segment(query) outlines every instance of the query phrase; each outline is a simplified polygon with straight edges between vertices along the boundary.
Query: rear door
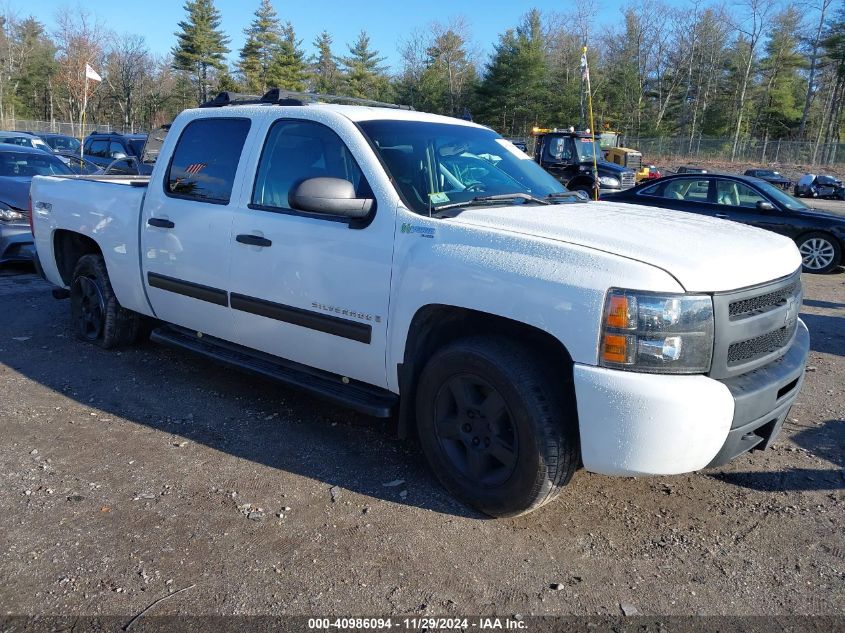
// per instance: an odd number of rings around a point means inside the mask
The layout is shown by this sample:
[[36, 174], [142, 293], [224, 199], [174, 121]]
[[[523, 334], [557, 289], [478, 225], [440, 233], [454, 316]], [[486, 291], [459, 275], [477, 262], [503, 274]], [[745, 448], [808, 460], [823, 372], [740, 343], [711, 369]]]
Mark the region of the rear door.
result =
[[233, 192], [238, 191], [245, 167], [241, 159], [252, 123], [246, 118], [215, 116], [190, 120], [182, 129], [173, 131], [178, 138], [166, 169], [157, 170], [155, 180], [150, 182], [141, 217], [142, 270], [149, 298], [157, 318], [225, 339], [231, 338], [232, 324], [227, 287], [229, 268]]

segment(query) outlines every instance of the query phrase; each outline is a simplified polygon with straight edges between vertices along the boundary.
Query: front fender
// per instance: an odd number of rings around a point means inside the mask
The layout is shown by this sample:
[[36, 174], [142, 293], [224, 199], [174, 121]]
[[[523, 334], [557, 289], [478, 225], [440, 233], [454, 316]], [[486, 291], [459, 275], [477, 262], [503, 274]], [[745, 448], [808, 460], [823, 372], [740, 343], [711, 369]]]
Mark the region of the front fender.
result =
[[430, 305], [455, 306], [506, 318], [535, 327], [552, 335], [564, 345], [575, 362], [590, 365], [597, 363], [600, 324], [607, 288], [618, 286], [665, 292], [682, 292], [680, 285], [666, 272], [644, 263], [577, 245], [482, 227], [469, 227], [450, 220], [422, 217], [400, 209], [396, 238], [387, 348], [387, 372], [389, 389], [398, 392], [397, 364], [402, 363], [412, 321], [418, 310]]

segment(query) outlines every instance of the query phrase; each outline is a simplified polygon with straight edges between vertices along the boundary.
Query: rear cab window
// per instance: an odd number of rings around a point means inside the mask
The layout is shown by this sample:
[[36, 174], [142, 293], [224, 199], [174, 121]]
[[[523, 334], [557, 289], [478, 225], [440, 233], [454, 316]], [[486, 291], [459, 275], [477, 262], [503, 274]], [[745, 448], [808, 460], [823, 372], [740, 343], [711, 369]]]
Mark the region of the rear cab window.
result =
[[213, 117], [194, 120], [185, 127], [181, 134], [164, 178], [165, 195], [215, 204], [229, 204], [235, 177], [250, 125], [250, 119]]

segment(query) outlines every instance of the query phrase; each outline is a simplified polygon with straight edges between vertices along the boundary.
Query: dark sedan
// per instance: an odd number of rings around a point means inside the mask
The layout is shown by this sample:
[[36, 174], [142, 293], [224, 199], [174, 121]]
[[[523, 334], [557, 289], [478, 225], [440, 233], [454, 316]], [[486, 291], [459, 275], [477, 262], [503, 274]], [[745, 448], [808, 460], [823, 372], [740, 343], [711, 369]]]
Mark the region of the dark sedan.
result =
[[28, 213], [30, 184], [34, 175], [70, 175], [74, 173], [60, 159], [44, 151], [16, 145], [0, 144], [0, 263], [31, 260], [35, 256], [34, 242], [29, 223]]
[[792, 238], [797, 244], [803, 258], [803, 267], [806, 272], [821, 273], [831, 271], [840, 265], [845, 244], [845, 216], [816, 210], [765, 181], [751, 177], [716, 174], [666, 176], [656, 182], [646, 182], [624, 191], [603, 196], [606, 200], [652, 206], [719, 217], [773, 231]]
[[779, 172], [768, 169], [749, 169], [744, 172], [744, 175], [757, 178], [768, 182], [785, 190], [789, 190], [792, 185], [792, 181], [783, 176]]

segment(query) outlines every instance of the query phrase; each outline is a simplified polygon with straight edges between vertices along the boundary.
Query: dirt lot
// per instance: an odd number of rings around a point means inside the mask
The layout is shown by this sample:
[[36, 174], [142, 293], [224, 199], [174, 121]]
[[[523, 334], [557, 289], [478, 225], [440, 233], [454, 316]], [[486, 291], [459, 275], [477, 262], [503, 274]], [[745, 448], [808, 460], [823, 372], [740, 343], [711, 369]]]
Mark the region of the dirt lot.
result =
[[512, 520], [487, 520], [463, 508], [441, 490], [412, 446], [396, 441], [387, 426], [263, 381], [149, 344], [118, 352], [106, 352], [74, 340], [69, 334], [66, 302], [52, 299], [47, 285], [23, 270], [0, 272], [0, 509], [0, 614], [91, 614], [132, 616], [163, 596], [188, 588], [155, 606], [149, 614], [578, 614], [845, 614], [845, 273], [806, 277], [805, 320], [812, 333], [812, 352], [804, 389], [777, 444], [769, 452], [741, 456], [725, 468], [684, 476], [617, 480], [580, 471], [560, 499], [532, 515]]

